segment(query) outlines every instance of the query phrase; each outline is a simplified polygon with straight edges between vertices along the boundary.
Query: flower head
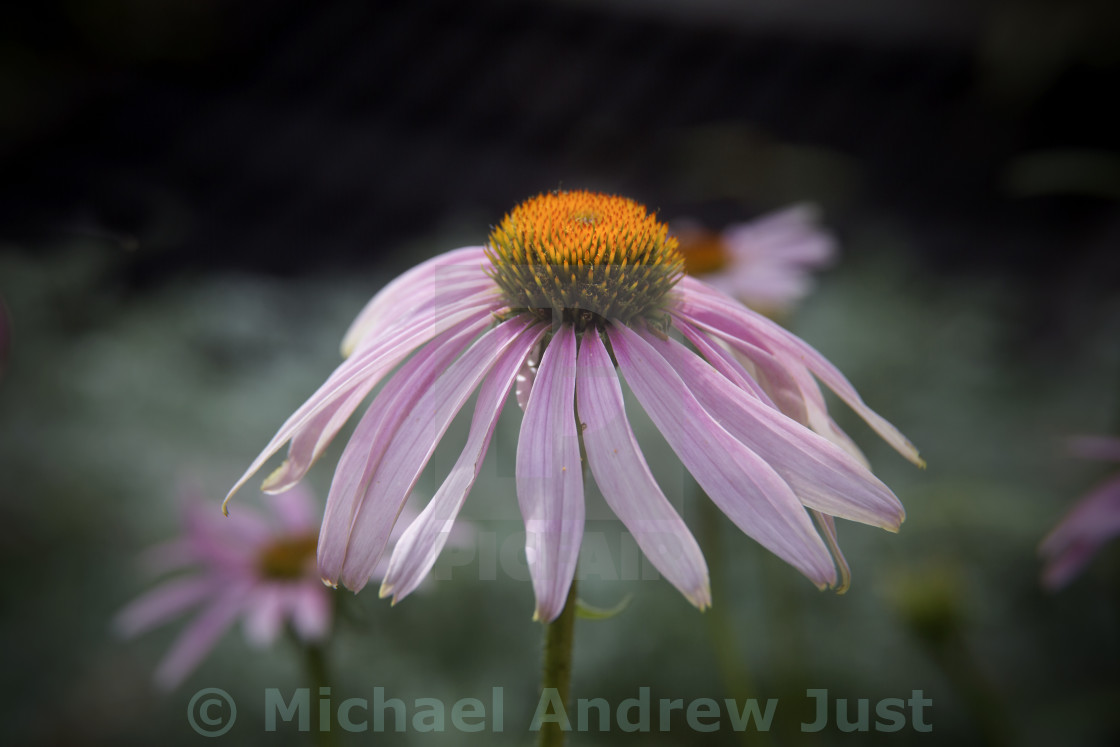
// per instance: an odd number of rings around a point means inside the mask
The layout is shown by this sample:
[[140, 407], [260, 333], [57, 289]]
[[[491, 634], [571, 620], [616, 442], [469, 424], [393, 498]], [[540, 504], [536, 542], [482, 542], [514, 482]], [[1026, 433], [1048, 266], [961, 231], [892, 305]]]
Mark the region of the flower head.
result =
[[573, 577], [584, 529], [584, 466], [653, 565], [698, 608], [711, 604], [707, 568], [696, 541], [653, 477], [627, 419], [619, 374], [700, 486], [736, 525], [821, 587], [845, 583], [847, 569], [835, 545], [834, 516], [897, 530], [904, 512], [895, 495], [871, 474], [829, 415], [814, 376], [822, 380], [902, 453], [920, 463], [915, 450], [896, 429], [868, 408], [845, 378], [809, 345], [717, 290], [682, 273], [683, 261], [667, 228], [638, 204], [621, 197], [578, 191], [540, 195], [516, 207], [495, 228], [487, 245], [449, 251], [408, 271], [377, 294], [355, 320], [342, 345], [349, 357], [287, 421], [238, 483], [234, 491], [287, 442], [288, 458], [265, 482], [264, 490], [284, 490], [299, 480], [366, 396], [385, 379], [346, 445], [336, 470], [319, 539], [318, 560], [324, 580], [359, 590], [367, 583], [384, 551], [402, 505], [452, 420], [475, 391], [479, 391], [464, 450], [429, 504], [405, 530], [391, 556], [380, 594], [400, 599], [409, 594], [432, 567], [475, 480], [501, 410], [516, 380], [524, 411], [516, 453], [516, 493], [526, 530], [526, 556], [536, 598], [535, 618], [550, 621], [560, 613]]
[[196, 607], [202, 607], [157, 668], [156, 682], [170, 689], [179, 684], [205, 657], [229, 627], [241, 618], [250, 644], [263, 647], [273, 643], [287, 623], [302, 640], [316, 643], [327, 635], [331, 622], [330, 590], [322, 584], [315, 566], [316, 503], [306, 489], [298, 486], [266, 502], [271, 511], [268, 517], [246, 508], [224, 518], [200, 498], [190, 497], [184, 508], [184, 535], [149, 552], [148, 560], [157, 572], [191, 568], [191, 573], [177, 575], [134, 601], [119, 613], [114, 623], [122, 634], [132, 637], [163, 624]]
[[753, 309], [768, 313], [785, 311], [806, 296], [812, 287], [811, 272], [828, 265], [836, 255], [835, 239], [818, 226], [818, 210], [810, 204], [798, 204], [744, 223], [732, 224], [716, 235], [692, 221], [674, 222], [687, 272], [741, 301]]
[[[1120, 534], [1120, 473], [1103, 482], [1082, 499], [1050, 533], [1041, 543], [1040, 550], [1046, 561], [1043, 577], [1043, 585], [1051, 589], [1062, 588], [1081, 572], [1103, 545]], [[1120, 438], [1096, 437], [1080, 437], [1070, 443], [1072, 453], [1083, 458], [1120, 462]]]

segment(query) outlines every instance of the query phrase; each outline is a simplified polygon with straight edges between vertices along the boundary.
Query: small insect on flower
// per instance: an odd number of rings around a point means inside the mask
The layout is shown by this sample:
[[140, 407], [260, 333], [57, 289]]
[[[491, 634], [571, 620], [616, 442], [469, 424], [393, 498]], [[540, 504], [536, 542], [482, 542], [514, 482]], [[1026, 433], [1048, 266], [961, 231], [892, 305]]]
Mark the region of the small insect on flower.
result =
[[476, 390], [478, 394], [464, 450], [427, 506], [408, 526], [392, 553], [380, 593], [398, 600], [412, 592], [432, 567], [479, 471], [499, 415], [515, 381], [524, 408], [515, 463], [517, 498], [526, 530], [526, 557], [536, 598], [535, 618], [550, 622], [562, 610], [576, 567], [584, 526], [584, 462], [608, 503], [657, 570], [700, 609], [711, 604], [707, 565], [692, 534], [654, 479], [625, 414], [622, 379], [704, 491], [739, 528], [822, 587], [846, 584], [847, 570], [836, 546], [832, 516], [897, 530], [905, 514], [896, 496], [868, 470], [851, 443], [828, 415], [819, 378], [903, 455], [920, 464], [916, 450], [894, 427], [868, 407], [848, 381], [811, 346], [725, 294], [684, 273], [685, 261], [667, 227], [641, 205], [624, 197], [581, 191], [541, 194], [514, 207], [492, 231], [486, 245], [458, 249], [431, 259], [391, 282], [360, 313], [342, 342], [346, 358], [316, 393], [287, 420], [230, 493], [235, 491], [287, 442], [289, 458], [265, 480], [264, 491], [284, 491], [300, 480], [363, 400], [384, 380], [342, 453], [332, 484], [317, 550], [323, 579], [359, 591], [374, 572], [406, 498], [456, 415]]

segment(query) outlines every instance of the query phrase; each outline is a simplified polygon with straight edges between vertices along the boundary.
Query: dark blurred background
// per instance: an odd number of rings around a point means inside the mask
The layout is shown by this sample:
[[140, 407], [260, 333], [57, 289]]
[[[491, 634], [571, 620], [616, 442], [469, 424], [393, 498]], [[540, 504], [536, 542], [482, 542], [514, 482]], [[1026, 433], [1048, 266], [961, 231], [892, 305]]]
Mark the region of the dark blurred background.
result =
[[[841, 366], [871, 402], [921, 446], [932, 467], [919, 475], [857, 433], [911, 512], [900, 536], [854, 535], [857, 587], [842, 599], [774, 589], [801, 583], [727, 532], [732, 551], [770, 569], [772, 582], [734, 591], [765, 698], [816, 686], [876, 698], [917, 687], [941, 692], [942, 724], [933, 734], [869, 735], [884, 743], [1113, 743], [1119, 734], [1117, 553], [1060, 598], [1038, 590], [1035, 544], [1099, 475], [1099, 465], [1065, 462], [1056, 444], [1063, 434], [1120, 430], [1120, 210], [1120, 5], [1106, 0], [901, 1], [657, 0], [295, 2], [291, 0], [76, 0], [12, 5], [0, 11], [0, 293], [11, 313], [12, 342], [0, 395], [0, 538], [3, 542], [4, 704], [0, 722], [15, 744], [144, 743], [156, 734], [193, 744], [180, 712], [195, 683], [167, 698], [138, 694], [167, 637], [138, 653], [108, 635], [109, 616], [143, 588], [128, 562], [138, 550], [173, 533], [173, 478], [192, 467], [219, 496], [287, 414], [331, 368], [345, 323], [389, 276], [440, 250], [483, 242], [490, 226], [520, 199], [561, 186], [631, 195], [670, 219], [688, 215], [716, 228], [798, 201], [816, 201], [840, 242], [843, 259], [791, 325]], [[698, 695], [723, 697], [694, 613], [662, 588], [649, 610], [604, 623], [643, 685], [681, 676]], [[752, 633], [792, 610], [799, 616], [848, 615], [847, 621], [805, 623], [804, 658], [846, 649], [819, 669], [788, 660]], [[493, 671], [510, 687], [536, 678], [536, 641], [523, 582], [491, 614], [511, 614], [525, 655]], [[392, 665], [442, 678], [452, 692], [487, 680], [469, 656], [445, 667], [434, 657]], [[478, 584], [464, 592], [441, 586], [436, 604], [472, 637], [490, 630], [477, 608], [463, 614]], [[635, 683], [584, 660], [584, 688], [615, 701], [634, 695]], [[423, 623], [455, 658], [454, 631], [414, 618], [419, 602], [384, 624], [406, 639]], [[654, 734], [658, 743], [738, 744], [738, 735]], [[859, 735], [786, 733], [777, 743], [853, 743]], [[501, 657], [508, 643], [475, 637], [464, 644]], [[909, 643], [883, 653], [881, 624]], [[358, 602], [386, 618], [371, 589]], [[658, 636], [660, 604], [674, 633]], [[112, 714], [125, 707], [145, 714], [133, 722]], [[875, 599], [858, 602], [860, 573]], [[635, 651], [628, 624], [649, 638]], [[778, 611], [755, 609], [770, 591]], [[241, 742], [264, 737], [244, 725]]]

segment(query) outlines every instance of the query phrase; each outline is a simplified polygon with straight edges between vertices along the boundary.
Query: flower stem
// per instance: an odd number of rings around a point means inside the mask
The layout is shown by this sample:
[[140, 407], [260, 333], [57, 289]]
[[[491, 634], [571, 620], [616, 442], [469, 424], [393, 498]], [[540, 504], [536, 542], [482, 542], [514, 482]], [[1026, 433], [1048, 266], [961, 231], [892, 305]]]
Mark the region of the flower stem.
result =
[[[745, 656], [740, 648], [735, 624], [727, 613], [727, 604], [718, 604], [717, 599], [729, 599], [732, 595], [726, 594], [719, 521], [719, 511], [708, 497], [701, 493], [699, 502], [701, 515], [701, 536], [709, 567], [709, 581], [714, 603], [705, 613], [709, 634], [723, 686], [729, 697], [740, 703], [745, 703], [748, 698], [759, 698], [758, 693], [745, 663]], [[749, 736], [745, 730], [739, 734], [744, 744], [762, 746], [772, 744], [768, 731], [752, 732]]]
[[321, 712], [321, 701], [330, 701], [330, 681], [324, 648], [322, 644], [308, 643], [301, 643], [304, 653], [304, 665], [311, 685], [312, 717], [311, 733], [315, 735], [314, 742], [319, 747], [335, 747], [339, 742], [330, 722], [331, 714]]
[[[573, 578], [565, 605], [559, 616], [546, 627], [542, 671], [542, 690], [555, 689], [560, 701], [566, 709], [569, 701], [574, 627], [576, 613], [577, 581]], [[556, 722], [548, 722], [541, 725], [538, 743], [539, 747], [562, 747], [565, 739], [565, 733]]]

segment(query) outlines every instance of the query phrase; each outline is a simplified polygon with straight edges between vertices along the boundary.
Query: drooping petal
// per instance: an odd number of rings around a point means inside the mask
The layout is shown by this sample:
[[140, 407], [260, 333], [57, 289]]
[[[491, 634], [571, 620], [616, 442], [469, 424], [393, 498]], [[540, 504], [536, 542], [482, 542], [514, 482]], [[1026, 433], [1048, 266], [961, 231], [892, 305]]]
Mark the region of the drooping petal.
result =
[[876, 432], [902, 455], [919, 466], [925, 466], [915, 447], [894, 426], [864, 403], [856, 390], [834, 366], [812, 347], [767, 318], [748, 309], [694, 278], [685, 276], [677, 286], [673, 312], [699, 326], [712, 330], [735, 346], [747, 343], [769, 350], [782, 363], [788, 367], [799, 365], [806, 367], [864, 419]]
[[387, 318], [394, 319], [410, 312], [427, 300], [445, 294], [449, 285], [474, 281], [483, 284], [489, 279], [484, 269], [489, 264], [484, 247], [466, 247], [441, 254], [412, 268], [389, 283], [371, 299], [356, 317], [344, 336], [341, 348], [342, 356], [348, 357], [373, 327]]
[[904, 517], [904, 508], [887, 486], [835, 444], [792, 420], [745, 392], [681, 344], [671, 339], [661, 340], [648, 333], [642, 336], [673, 368], [704, 409], [734, 437], [769, 464], [794, 491], [803, 505], [834, 516], [870, 524], [896, 531]]
[[499, 324], [484, 335], [443, 373], [421, 398], [395, 435], [370, 483], [369, 489], [358, 507], [347, 546], [340, 580], [350, 589], [358, 591], [368, 582], [386, 545], [390, 532], [403, 505], [440, 439], [465, 402], [490, 370], [498, 358], [531, 324], [530, 320], [520, 316]]
[[[769, 352], [741, 340], [734, 351], [741, 356], [739, 363], [749, 366], [748, 379], [765, 392], [767, 399], [784, 414], [802, 424], [808, 424], [809, 418], [804, 397], [798, 384], [787, 369]], [[711, 330], [702, 330], [678, 313], [674, 318], [674, 325], [710, 360], [714, 360], [706, 347], [714, 345], [715, 350], [722, 350], [705, 333]], [[727, 377], [735, 379], [742, 374], [731, 375], [726, 369], [730, 366], [725, 363], [719, 365], [713, 362]]]
[[215, 580], [205, 577], [193, 576], [169, 580], [131, 603], [114, 617], [114, 626], [123, 636], [130, 637], [137, 635], [159, 626], [173, 619], [187, 610], [199, 604], [215, 591]]
[[724, 429], [701, 405], [669, 363], [643, 338], [619, 323], [613, 323], [607, 330], [620, 369], [631, 389], [671, 447], [707, 494], [741, 530], [800, 571], [821, 588], [835, 583], [836, 572], [827, 548], [814, 528], [808, 514], [788, 484], [762, 459]]
[[590, 469], [607, 503], [634, 537], [635, 541], [657, 570], [701, 610], [712, 604], [707, 568], [700, 548], [686, 525], [661, 490], [649, 469], [625, 414], [622, 390], [613, 364], [598, 334], [591, 333], [584, 336], [578, 356], [577, 387], [577, 407]]
[[318, 563], [323, 579], [333, 585], [337, 583], [345, 560], [346, 550], [358, 505], [365, 494], [387, 448], [403, 421], [414, 409], [432, 383], [490, 322], [490, 317], [483, 315], [459, 324], [445, 332], [422, 348], [394, 374], [375, 398], [357, 425], [341, 456], [333, 478], [318, 542]]
[[231, 585], [195, 618], [188, 625], [158, 666], [155, 676], [158, 685], [170, 690], [178, 685], [212, 649], [222, 635], [227, 631], [244, 607], [248, 586]]
[[839, 545], [834, 518], [814, 509], [811, 513], [816, 521], [834, 559], [838, 572], [838, 581], [833, 585], [838, 594], [846, 593], [850, 586], [851, 580], [851, 574], [850, 567]]
[[585, 514], [582, 467], [574, 412], [576, 375], [576, 336], [573, 326], [566, 324], [561, 326], [545, 349], [527, 405], [518, 440], [515, 470], [518, 500], [526, 530], [526, 558], [536, 597], [535, 621], [550, 622], [562, 612], [574, 576], [583, 532]]
[[428, 504], [402, 534], [395, 547], [379, 594], [383, 597], [392, 595], [394, 604], [415, 590], [430, 571], [451, 533], [453, 524], [477, 476], [505, 400], [515, 378], [521, 375], [522, 363], [535, 347], [547, 329], [544, 325], [528, 331], [504, 352], [480, 389], [466, 445], [446, 479]]
[[[736, 352], [738, 357], [726, 350], [712, 338], [679, 316], [674, 316], [673, 323], [715, 368], [742, 388], [749, 390], [796, 421], [811, 428], [843, 449], [867, 469], [871, 468], [862, 452], [828, 414], [826, 403], [815, 380], [805, 367], [795, 367], [794, 372], [804, 374], [796, 376], [767, 352], [745, 343]], [[745, 371], [744, 365], [750, 366], [751, 371]]]
[[265, 488], [270, 492], [281, 492], [302, 478], [364, 398], [382, 378], [421, 345], [461, 322], [485, 316], [497, 308], [490, 293], [482, 293], [436, 309], [427, 309], [388, 330], [338, 367], [327, 380], [286, 422], [231, 490], [225, 502], [286, 442], [291, 440], [288, 456], [284, 463], [267, 478]]
[[734, 356], [710, 338], [699, 331], [692, 325], [679, 318], [674, 318], [674, 324], [708, 361], [717, 370], [743, 390], [748, 391], [770, 406], [777, 407], [769, 395]]

